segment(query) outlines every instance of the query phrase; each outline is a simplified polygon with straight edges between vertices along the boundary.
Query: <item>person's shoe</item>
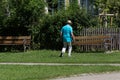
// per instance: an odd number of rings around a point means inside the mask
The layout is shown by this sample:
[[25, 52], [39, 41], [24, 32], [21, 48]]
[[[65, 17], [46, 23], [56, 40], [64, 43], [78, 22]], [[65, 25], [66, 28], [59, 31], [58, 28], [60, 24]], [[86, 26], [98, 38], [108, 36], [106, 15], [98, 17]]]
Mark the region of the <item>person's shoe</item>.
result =
[[59, 57], [63, 57], [63, 53], [61, 53]]

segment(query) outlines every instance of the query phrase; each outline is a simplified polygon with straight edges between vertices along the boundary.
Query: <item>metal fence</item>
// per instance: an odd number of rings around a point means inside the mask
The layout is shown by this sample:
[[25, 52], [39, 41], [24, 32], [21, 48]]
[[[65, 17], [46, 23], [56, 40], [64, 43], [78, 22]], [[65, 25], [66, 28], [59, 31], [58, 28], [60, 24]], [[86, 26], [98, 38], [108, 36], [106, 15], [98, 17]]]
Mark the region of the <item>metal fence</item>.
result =
[[[85, 28], [81, 30], [78, 35], [81, 36], [92, 36], [103, 35], [107, 35], [111, 36], [112, 40], [111, 42], [111, 46], [107, 48], [109, 49], [107, 50], [120, 50], [120, 28], [86, 28], [88, 29]], [[82, 51], [102, 51], [105, 49], [103, 48], [104, 44], [103, 46], [95, 45], [81, 45], [80, 47], [79, 45], [79, 50]]]

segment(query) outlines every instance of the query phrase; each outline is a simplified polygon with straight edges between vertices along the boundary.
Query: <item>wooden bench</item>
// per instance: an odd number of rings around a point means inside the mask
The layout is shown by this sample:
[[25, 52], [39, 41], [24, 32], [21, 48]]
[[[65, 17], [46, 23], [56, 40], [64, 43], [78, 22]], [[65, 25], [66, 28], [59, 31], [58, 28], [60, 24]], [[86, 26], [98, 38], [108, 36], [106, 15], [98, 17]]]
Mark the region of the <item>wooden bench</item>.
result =
[[31, 36], [0, 36], [0, 45], [23, 45], [24, 51], [26, 51], [27, 47], [30, 48], [31, 38]]
[[108, 47], [109, 46], [113, 45], [112, 44], [112, 40], [111, 36], [104, 35], [106, 36], [102, 35], [97, 35], [99, 36], [75, 36], [75, 42], [74, 40], [73, 45], [81, 46], [82, 45], [89, 45], [87, 46], [92, 45], [100, 46], [100, 45], [104, 47], [105, 51]]

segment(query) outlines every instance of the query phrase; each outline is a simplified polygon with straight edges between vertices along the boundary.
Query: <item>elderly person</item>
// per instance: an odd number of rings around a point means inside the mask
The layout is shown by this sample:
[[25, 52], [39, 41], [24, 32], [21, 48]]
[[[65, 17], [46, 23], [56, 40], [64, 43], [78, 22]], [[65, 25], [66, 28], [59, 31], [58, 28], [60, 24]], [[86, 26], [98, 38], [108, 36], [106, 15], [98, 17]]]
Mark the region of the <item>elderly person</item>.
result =
[[72, 41], [74, 41], [74, 37], [73, 30], [71, 24], [72, 24], [71, 20], [68, 20], [66, 25], [62, 27], [61, 32], [60, 34], [63, 40], [63, 47], [61, 53], [59, 57], [62, 57], [65, 52], [66, 52], [66, 48], [68, 47], [68, 56], [71, 56], [72, 46]]

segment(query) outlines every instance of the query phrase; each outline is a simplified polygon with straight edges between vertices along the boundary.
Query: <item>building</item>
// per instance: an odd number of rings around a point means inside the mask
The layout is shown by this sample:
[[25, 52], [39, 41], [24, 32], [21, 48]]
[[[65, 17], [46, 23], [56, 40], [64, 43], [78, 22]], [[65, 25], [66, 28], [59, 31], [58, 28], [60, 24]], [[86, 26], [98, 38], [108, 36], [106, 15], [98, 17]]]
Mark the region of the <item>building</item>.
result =
[[[46, 0], [44, 1], [48, 4], [47, 5], [45, 9], [46, 9], [46, 13], [54, 14], [54, 12], [62, 9], [67, 9], [67, 8], [72, 2], [73, 4], [75, 0]], [[89, 11], [93, 13], [94, 13], [93, 6], [90, 2], [90, 0], [77, 0], [78, 4], [80, 7], [81, 8], [87, 9], [86, 10], [88, 13]]]

